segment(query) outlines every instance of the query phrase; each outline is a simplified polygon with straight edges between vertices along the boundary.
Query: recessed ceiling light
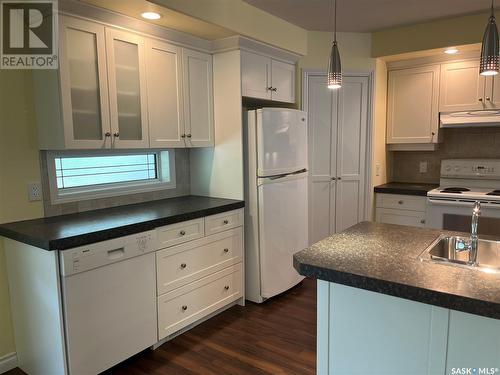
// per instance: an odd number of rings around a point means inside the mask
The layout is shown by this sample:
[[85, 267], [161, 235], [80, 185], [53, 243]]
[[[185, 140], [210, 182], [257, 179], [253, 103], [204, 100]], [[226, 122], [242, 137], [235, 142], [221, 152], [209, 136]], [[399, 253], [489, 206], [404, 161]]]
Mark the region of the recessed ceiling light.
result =
[[159, 13], [155, 12], [144, 12], [140, 15], [144, 18], [150, 20], [157, 20], [161, 18], [161, 15]]
[[444, 50], [444, 53], [449, 54], [456, 54], [458, 51], [458, 49], [453, 47], [449, 47], [451, 48], [446, 48], [448, 49]]

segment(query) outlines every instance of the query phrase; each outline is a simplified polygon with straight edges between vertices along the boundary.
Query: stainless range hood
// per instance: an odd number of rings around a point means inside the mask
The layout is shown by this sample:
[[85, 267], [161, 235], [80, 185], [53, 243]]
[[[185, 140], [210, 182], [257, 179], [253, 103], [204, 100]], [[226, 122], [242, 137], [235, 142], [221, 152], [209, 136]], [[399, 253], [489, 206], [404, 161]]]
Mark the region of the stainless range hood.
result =
[[481, 111], [469, 111], [446, 113], [440, 113], [440, 127], [443, 128], [472, 127], [500, 127], [500, 110], [483, 110]]

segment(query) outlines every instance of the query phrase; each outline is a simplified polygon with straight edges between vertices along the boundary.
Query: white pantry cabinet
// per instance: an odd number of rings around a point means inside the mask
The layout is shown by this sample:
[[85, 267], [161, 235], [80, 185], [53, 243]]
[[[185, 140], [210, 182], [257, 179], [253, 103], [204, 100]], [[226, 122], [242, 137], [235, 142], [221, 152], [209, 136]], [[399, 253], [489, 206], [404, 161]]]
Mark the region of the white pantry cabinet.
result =
[[214, 145], [213, 90], [212, 55], [171, 44], [166, 41], [71, 16], [61, 15], [59, 24], [60, 46], [60, 71], [34, 71], [34, 88], [40, 149], [54, 150], [59, 149], [152, 148], [183, 147], [208, 147]]
[[387, 132], [387, 144], [432, 144], [438, 142], [438, 120], [439, 114], [438, 110], [439, 94], [440, 66], [436, 65], [389, 71], [388, 76]]
[[345, 76], [342, 88], [336, 91], [327, 89], [325, 73], [308, 75], [305, 109], [308, 113], [309, 135], [309, 168], [310, 174], [309, 197], [309, 241], [313, 243], [360, 222], [365, 219], [366, 167], [366, 154], [367, 142], [369, 79], [365, 76]]
[[295, 103], [295, 64], [277, 60], [267, 56], [254, 53], [242, 50], [241, 55], [242, 93], [243, 96], [247, 97], [277, 101], [291, 103]]

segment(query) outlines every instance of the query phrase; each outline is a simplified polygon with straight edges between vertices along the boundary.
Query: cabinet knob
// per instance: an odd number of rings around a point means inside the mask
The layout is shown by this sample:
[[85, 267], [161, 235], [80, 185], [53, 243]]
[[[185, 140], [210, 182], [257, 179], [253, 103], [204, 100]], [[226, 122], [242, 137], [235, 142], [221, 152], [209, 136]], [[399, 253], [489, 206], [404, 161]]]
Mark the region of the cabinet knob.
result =
[[431, 132], [431, 135], [434, 136], [435, 136], [435, 132]]
[[421, 219], [420, 222], [421, 224], [425, 224], [425, 219]]
[[183, 134], [182, 133], [181, 138], [185, 138], [186, 136], [187, 135]]
[[483, 98], [478, 98], [478, 101], [481, 102], [483, 101]]
[[229, 286], [227, 284], [224, 288], [226, 291], [229, 290]]
[[337, 180], [342, 180], [342, 178], [341, 177], [337, 177]]
[[187, 138], [191, 138], [193, 136], [191, 134], [187, 134], [186, 136]]
[[183, 305], [182, 308], [183, 311], [186, 311], [188, 307], [186, 306], [188, 305]]
[[401, 199], [400, 201], [399, 199], [398, 204], [402, 205], [404, 203]]
[[271, 91], [273, 91], [273, 87], [267, 87], [266, 90]]
[[187, 233], [183, 230], [182, 230], [178, 233], [182, 236], [183, 236]]
[[334, 181], [336, 180], [336, 177], [331, 177], [331, 180]]
[[491, 100], [490, 97], [486, 97], [486, 100], [489, 101]]
[[103, 135], [106, 137], [110, 137], [111, 135], [111, 133], [109, 132], [107, 132]]
[[181, 269], [185, 269], [187, 265], [185, 264], [187, 263], [182, 263], [180, 266]]
[[223, 249], [224, 253], [228, 253], [229, 251], [229, 249], [227, 248], [225, 248]]
[[277, 92], [277, 88], [272, 88], [273, 93], [274, 92]]
[[229, 224], [229, 222], [226, 218], [223, 222], [224, 226], [225, 225]]
[[113, 132], [113, 136], [116, 138], [119, 138], [119, 132], [115, 132], [114, 134]]

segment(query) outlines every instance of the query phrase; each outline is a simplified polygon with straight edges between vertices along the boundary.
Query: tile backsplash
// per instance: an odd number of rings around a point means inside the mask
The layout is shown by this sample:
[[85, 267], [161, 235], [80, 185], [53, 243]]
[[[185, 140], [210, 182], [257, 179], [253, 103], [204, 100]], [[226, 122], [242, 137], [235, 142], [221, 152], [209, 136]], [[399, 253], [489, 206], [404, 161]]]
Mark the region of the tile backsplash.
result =
[[44, 211], [45, 217], [74, 213], [117, 206], [144, 202], [162, 199], [188, 195], [190, 194], [190, 171], [189, 150], [185, 149], [175, 149], [176, 188], [148, 192], [123, 195], [113, 197], [84, 200], [74, 202], [58, 204], [52, 204], [50, 198], [46, 152], [42, 151], [40, 156], [42, 184]]
[[[471, 158], [481, 158], [488, 159], [493, 158], [500, 159], [500, 127], [482, 128], [453, 128], [440, 130], [443, 134], [443, 142], [439, 144], [438, 150], [434, 151], [404, 151], [393, 152], [391, 169], [393, 181], [402, 182], [439, 183], [440, 168], [441, 160], [446, 159]], [[420, 162], [427, 162], [427, 173], [421, 173], [419, 171]]]

